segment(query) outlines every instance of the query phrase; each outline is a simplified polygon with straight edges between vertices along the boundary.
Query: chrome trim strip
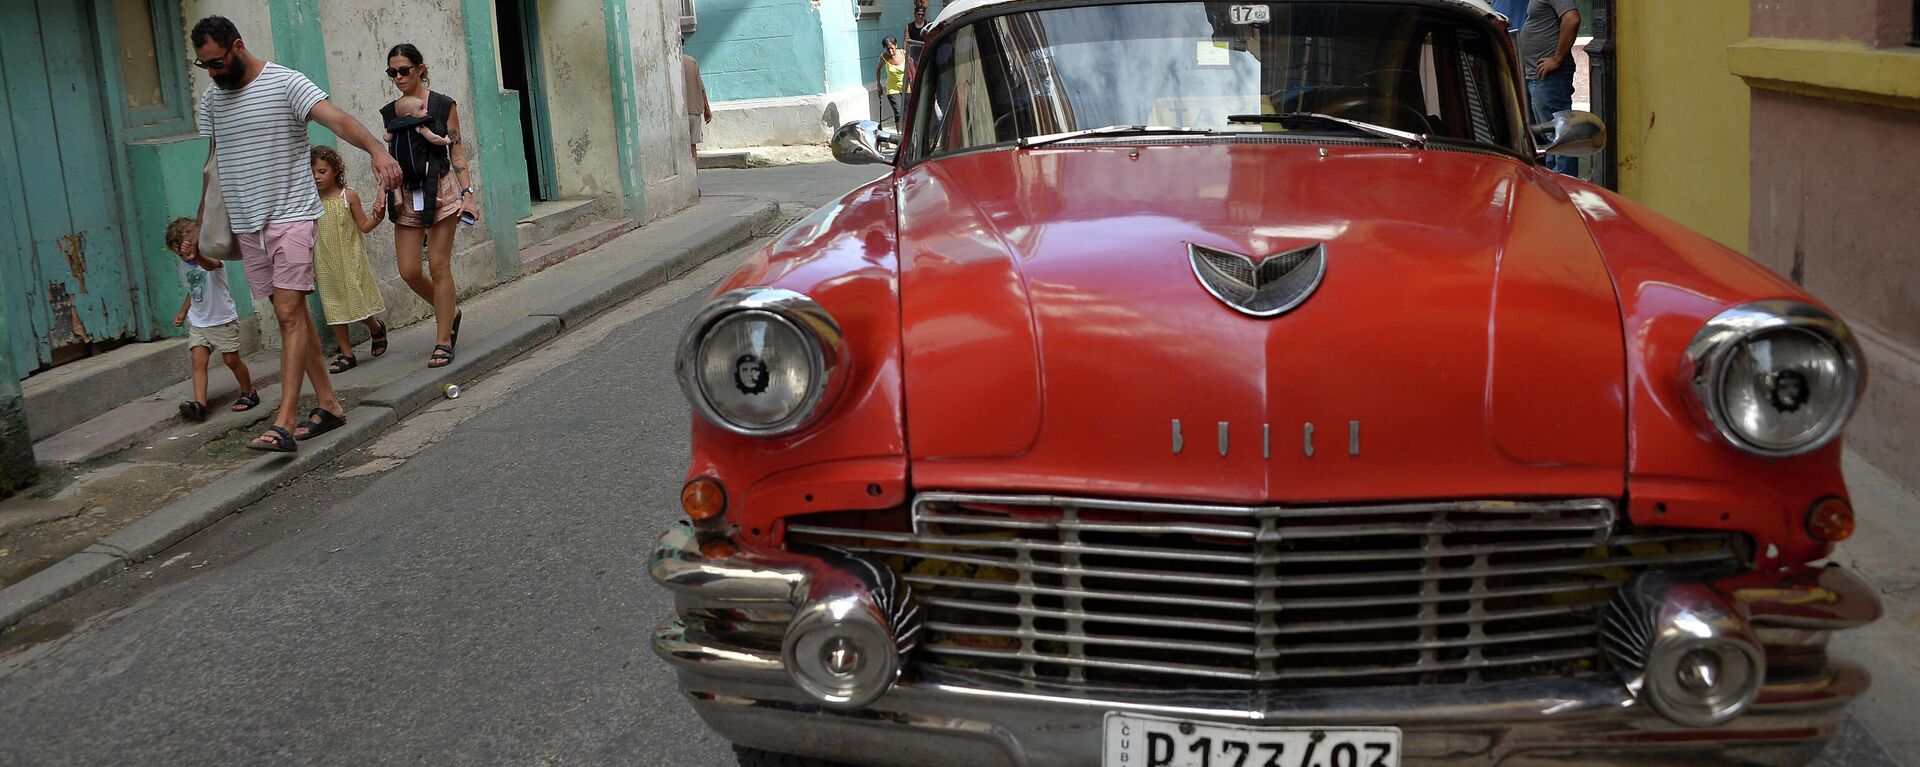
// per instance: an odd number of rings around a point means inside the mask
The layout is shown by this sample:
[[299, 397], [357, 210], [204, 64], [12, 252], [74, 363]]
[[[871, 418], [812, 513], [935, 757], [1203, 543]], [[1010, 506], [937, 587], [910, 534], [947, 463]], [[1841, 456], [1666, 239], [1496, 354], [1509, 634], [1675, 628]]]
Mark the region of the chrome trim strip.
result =
[[1523, 517], [1570, 511], [1592, 511], [1598, 515], [1591, 525], [1583, 525], [1579, 529], [1610, 530], [1617, 521], [1615, 505], [1607, 499], [1521, 501], [1446, 501], [1367, 505], [1294, 506], [1270, 505], [1249, 506], [1208, 503], [1177, 503], [1047, 495], [1003, 495], [930, 491], [914, 497], [915, 533], [923, 533], [917, 521], [925, 505], [936, 503], [1007, 505], [1042, 507], [1050, 506], [1170, 514], [1287, 519], [1335, 518], [1433, 512], [1454, 512], [1513, 515]]

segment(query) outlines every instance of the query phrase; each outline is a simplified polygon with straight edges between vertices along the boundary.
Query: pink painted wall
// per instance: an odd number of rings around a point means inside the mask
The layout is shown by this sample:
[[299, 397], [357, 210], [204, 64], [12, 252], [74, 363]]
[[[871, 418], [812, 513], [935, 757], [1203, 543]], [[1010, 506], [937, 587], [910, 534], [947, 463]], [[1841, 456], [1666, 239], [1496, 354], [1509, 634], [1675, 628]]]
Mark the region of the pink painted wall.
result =
[[1847, 444], [1910, 488], [1920, 489], [1920, 202], [1913, 179], [1920, 178], [1920, 112], [1831, 101], [1766, 91], [1753, 91], [1751, 256], [1794, 280], [1841, 313], [1862, 335], [1870, 368], [1868, 392], [1848, 431]]
[[1912, 0], [1757, 0], [1753, 4], [1751, 24], [1754, 36], [1797, 39], [1850, 40], [1878, 47], [1903, 45], [1911, 34]]
[[1801, 283], [1822, 299], [1841, 303], [1844, 310], [1883, 329], [1898, 343], [1920, 348], [1920, 207], [1914, 180], [1920, 177], [1920, 112], [1827, 101], [1765, 91], [1754, 91], [1751, 256], [1783, 274], [1802, 276]]

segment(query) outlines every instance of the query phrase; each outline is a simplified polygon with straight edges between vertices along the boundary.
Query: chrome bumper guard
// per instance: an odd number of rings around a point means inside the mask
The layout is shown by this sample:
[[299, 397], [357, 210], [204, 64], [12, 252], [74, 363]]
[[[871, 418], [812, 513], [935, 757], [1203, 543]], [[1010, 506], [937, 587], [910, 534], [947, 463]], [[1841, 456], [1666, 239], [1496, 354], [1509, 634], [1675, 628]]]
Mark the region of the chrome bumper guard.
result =
[[[706, 724], [733, 742], [756, 748], [876, 767], [896, 765], [1056, 765], [1098, 767], [1105, 713], [1119, 711], [1228, 723], [1291, 726], [1393, 725], [1403, 729], [1403, 765], [1532, 765], [1662, 763], [1801, 765], [1811, 760], [1844, 722], [1846, 704], [1866, 691], [1871, 676], [1857, 665], [1825, 656], [1829, 632], [1863, 625], [1879, 617], [1879, 603], [1867, 585], [1838, 567], [1750, 573], [1695, 589], [1728, 610], [1742, 640], [1764, 657], [1767, 676], [1740, 715], [1711, 726], [1680, 725], [1644, 700], [1644, 667], [1623, 672], [1629, 679], [1600, 674], [1461, 685], [1201, 691], [1091, 690], [921, 663], [903, 674], [918, 619], [905, 592], [869, 597], [868, 565], [839, 551], [782, 551], [734, 541], [725, 557], [705, 557], [691, 526], [679, 522], [661, 536], [649, 562], [652, 577], [675, 594], [677, 617], [656, 630], [653, 649], [677, 671], [682, 688]], [[789, 626], [812, 605], [849, 596], [890, 604], [875, 617], [897, 634], [897, 680], [859, 706], [823, 699], [795, 676]]]

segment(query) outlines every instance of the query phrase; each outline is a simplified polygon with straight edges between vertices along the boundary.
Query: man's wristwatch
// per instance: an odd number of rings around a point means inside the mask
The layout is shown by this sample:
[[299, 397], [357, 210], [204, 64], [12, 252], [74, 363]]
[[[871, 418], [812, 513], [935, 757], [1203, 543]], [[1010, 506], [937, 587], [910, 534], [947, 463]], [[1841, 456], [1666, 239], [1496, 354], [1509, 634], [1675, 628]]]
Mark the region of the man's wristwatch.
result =
[[474, 193], [470, 186], [465, 186], [460, 191], [460, 195], [462, 198], [470, 196]]

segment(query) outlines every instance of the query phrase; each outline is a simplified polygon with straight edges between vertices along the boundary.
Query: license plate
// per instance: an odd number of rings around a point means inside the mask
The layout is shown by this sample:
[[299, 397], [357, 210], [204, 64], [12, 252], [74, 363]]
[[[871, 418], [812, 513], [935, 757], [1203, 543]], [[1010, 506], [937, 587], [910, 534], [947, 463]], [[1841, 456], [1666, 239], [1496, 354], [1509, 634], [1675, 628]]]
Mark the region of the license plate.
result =
[[1103, 767], [1399, 767], [1401, 732], [1397, 727], [1262, 727], [1191, 722], [1175, 719], [1108, 712], [1104, 724]]

